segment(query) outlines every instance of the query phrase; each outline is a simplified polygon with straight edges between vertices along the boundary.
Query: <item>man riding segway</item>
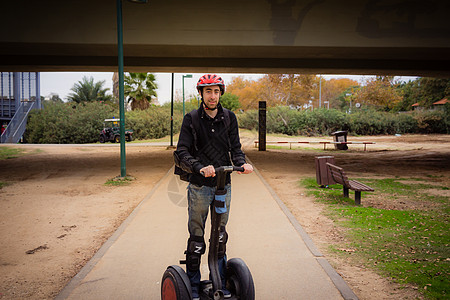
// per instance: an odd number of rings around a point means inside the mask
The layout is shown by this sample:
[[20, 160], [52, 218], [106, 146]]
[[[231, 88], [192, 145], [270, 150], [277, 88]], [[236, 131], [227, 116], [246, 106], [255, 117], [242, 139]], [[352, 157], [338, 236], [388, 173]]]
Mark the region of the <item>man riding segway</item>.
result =
[[[206, 252], [206, 246], [204, 238], [205, 224], [209, 209], [215, 198], [216, 188], [216, 177], [215, 168], [232, 165], [242, 167], [243, 171], [238, 173], [248, 174], [253, 171], [253, 167], [245, 161], [245, 155], [241, 149], [237, 120], [234, 113], [222, 107], [219, 100], [225, 91], [224, 81], [218, 75], [208, 74], [203, 76], [198, 80], [197, 89], [202, 99], [201, 107], [184, 116], [176, 151], [174, 153], [176, 162], [183, 170], [189, 173], [188, 178], [189, 182], [188, 189], [188, 229], [190, 236], [187, 243], [186, 257], [187, 273], [191, 287], [193, 300], [199, 299], [201, 274], [200, 270], [201, 256]], [[226, 212], [221, 216], [219, 238], [218, 265], [224, 298], [231, 298], [231, 293], [225, 288], [226, 246], [228, 235], [225, 228], [228, 218], [231, 199], [231, 175], [226, 173], [224, 193]]]

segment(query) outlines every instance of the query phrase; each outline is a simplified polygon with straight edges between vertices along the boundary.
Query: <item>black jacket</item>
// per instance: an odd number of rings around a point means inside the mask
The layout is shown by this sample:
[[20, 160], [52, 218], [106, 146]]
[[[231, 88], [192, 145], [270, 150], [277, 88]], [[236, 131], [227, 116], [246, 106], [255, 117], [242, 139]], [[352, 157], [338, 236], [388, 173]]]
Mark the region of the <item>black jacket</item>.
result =
[[[230, 156], [233, 164], [236, 166], [242, 166], [245, 162], [245, 155], [241, 148], [239, 136], [237, 119], [234, 113], [229, 110], [230, 124], [228, 130], [226, 124], [222, 106], [218, 104], [218, 112], [215, 118], [210, 118], [204, 110], [203, 105], [198, 109], [199, 125], [199, 132], [196, 132], [197, 140], [197, 145], [194, 145], [194, 138], [191, 114], [186, 114], [183, 121], [177, 146], [177, 154], [181, 160], [188, 161], [192, 172], [189, 182], [197, 185], [216, 186], [216, 177], [205, 178], [198, 172], [205, 166], [212, 165], [215, 167], [231, 165]], [[228, 173], [226, 183], [232, 182]]]

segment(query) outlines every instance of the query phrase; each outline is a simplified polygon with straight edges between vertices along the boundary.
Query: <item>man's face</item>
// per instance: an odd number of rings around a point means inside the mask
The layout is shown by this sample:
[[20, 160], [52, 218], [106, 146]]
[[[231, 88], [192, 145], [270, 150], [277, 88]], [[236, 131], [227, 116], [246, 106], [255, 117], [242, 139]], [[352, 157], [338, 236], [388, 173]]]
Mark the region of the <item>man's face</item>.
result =
[[203, 99], [206, 105], [209, 109], [213, 109], [217, 107], [221, 93], [220, 87], [218, 85], [214, 85], [212, 86], [207, 86], [203, 88]]

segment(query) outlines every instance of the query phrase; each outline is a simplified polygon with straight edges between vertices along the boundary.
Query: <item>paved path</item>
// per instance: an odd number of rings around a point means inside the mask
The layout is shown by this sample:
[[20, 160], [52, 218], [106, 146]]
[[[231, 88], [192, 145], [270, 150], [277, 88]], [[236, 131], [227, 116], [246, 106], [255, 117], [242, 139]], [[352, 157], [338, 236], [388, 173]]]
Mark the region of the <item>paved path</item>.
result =
[[[246, 175], [233, 174], [233, 183], [231, 213], [227, 229], [230, 237], [227, 247], [228, 257], [240, 257], [248, 264], [254, 279], [257, 299], [358, 299], [316, 249], [308, 237], [271, 189], [257, 173]], [[187, 239], [187, 213], [185, 193], [185, 184], [179, 181], [170, 170], [93, 258], [55, 299], [160, 299], [160, 283], [162, 275], [168, 265], [177, 264], [183, 257]], [[207, 277], [207, 266], [202, 264], [203, 276]], [[203, 262], [207, 262], [207, 256], [203, 255]]]

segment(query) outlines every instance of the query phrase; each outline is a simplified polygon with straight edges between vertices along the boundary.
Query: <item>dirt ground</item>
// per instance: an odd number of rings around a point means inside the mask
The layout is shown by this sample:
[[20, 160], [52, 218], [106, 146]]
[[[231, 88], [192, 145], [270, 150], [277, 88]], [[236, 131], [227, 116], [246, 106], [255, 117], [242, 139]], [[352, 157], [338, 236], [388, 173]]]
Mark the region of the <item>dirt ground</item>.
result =
[[[30, 154], [17, 158], [0, 161], [0, 182], [7, 182], [0, 192], [0, 299], [52, 299], [94, 254], [129, 214], [167, 172], [172, 165], [172, 152], [161, 146], [127, 146], [127, 172], [136, 178], [130, 185], [117, 187], [103, 185], [108, 180], [120, 173], [119, 147], [114, 146], [38, 145], [16, 145]], [[362, 266], [356, 265], [349, 259], [340, 258], [328, 252], [328, 244], [344, 242], [343, 235], [331, 220], [322, 214], [323, 206], [314, 202], [297, 183], [300, 178], [315, 176], [314, 156], [334, 155], [337, 164], [345, 168], [351, 177], [390, 177], [395, 176], [424, 178], [450, 187], [450, 135], [420, 136], [416, 135], [348, 138], [352, 141], [376, 141], [375, 145], [368, 145], [366, 152], [361, 145], [349, 145], [349, 151], [335, 151], [331, 145], [326, 152], [320, 144], [298, 144], [294, 150], [280, 149], [260, 152], [253, 148], [255, 133], [243, 132], [242, 142], [249, 158], [296, 217], [320, 250], [361, 299], [415, 299], [420, 297], [415, 287], [401, 288]], [[300, 138], [276, 137], [269, 140], [317, 141], [331, 138]], [[363, 196], [363, 205], [389, 205], [397, 208], [403, 204], [407, 209], [412, 204], [384, 203], [375, 201], [366, 203]]]

